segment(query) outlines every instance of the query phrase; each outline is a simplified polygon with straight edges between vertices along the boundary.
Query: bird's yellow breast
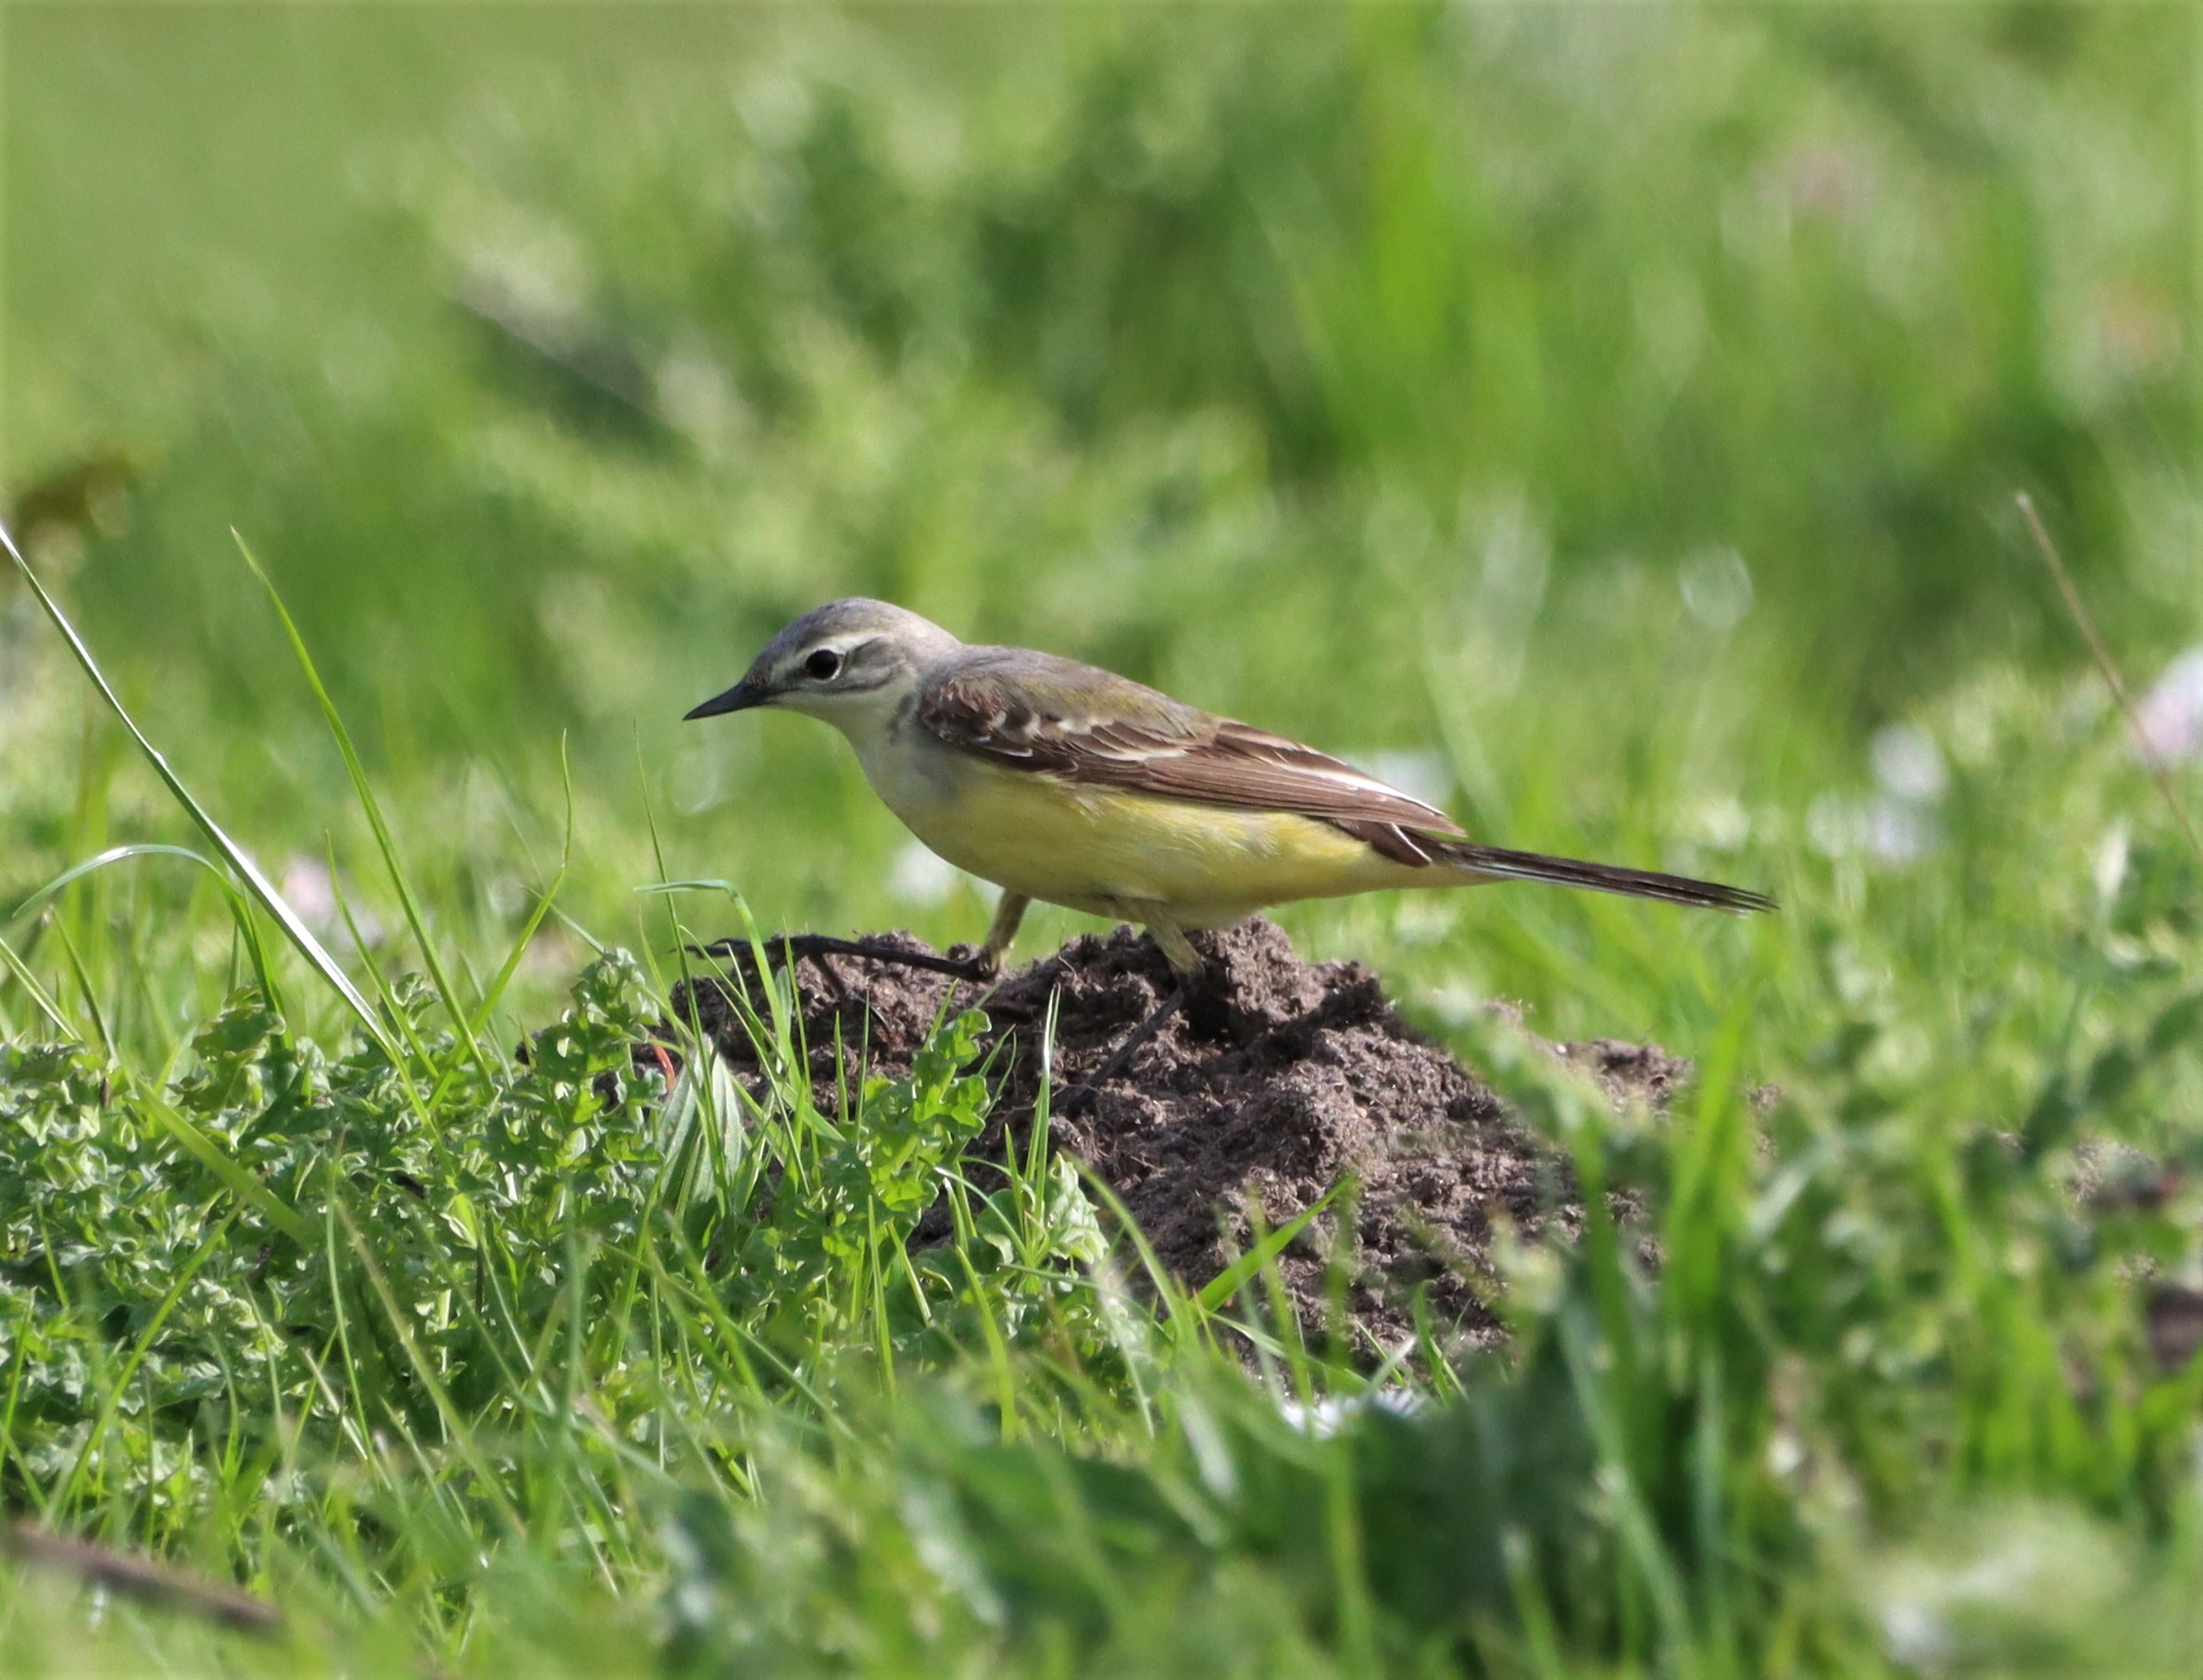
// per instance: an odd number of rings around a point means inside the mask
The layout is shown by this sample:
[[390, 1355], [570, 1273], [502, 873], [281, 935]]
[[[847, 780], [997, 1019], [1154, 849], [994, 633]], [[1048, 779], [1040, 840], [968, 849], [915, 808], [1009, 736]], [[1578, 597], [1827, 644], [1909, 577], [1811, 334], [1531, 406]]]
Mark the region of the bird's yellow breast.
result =
[[1167, 907], [1180, 925], [1223, 926], [1267, 905], [1417, 883], [1420, 872], [1384, 859], [1364, 843], [1328, 824], [1296, 815], [1200, 805], [1112, 789], [1075, 785], [1043, 775], [962, 758], [952, 769], [924, 784], [875, 786], [923, 844], [958, 867], [1020, 895], [1100, 914], [1137, 917], [1139, 905]]

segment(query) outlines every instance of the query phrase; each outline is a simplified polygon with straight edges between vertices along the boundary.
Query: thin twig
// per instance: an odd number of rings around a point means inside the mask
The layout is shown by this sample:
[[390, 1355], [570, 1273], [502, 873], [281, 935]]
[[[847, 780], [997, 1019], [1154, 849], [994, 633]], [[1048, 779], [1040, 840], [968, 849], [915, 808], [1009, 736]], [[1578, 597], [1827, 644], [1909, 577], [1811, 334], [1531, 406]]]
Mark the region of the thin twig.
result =
[[[984, 982], [998, 977], [998, 970], [981, 958], [963, 959], [864, 941], [815, 934], [776, 934], [763, 941], [769, 963], [774, 956], [816, 961], [826, 956], [838, 955], [925, 971], [971, 982]], [[688, 951], [709, 959], [732, 962], [751, 953], [747, 942], [726, 938], [708, 946], [687, 945]]]
[[2030, 496], [2022, 491], [2015, 498], [2018, 508], [2059, 587], [2068, 609], [2081, 632], [2131, 731], [2136, 748], [2198, 862], [2203, 864], [2203, 842], [2173, 786], [2162, 755], [2155, 749], [2107, 648], [2057, 548]]
[[54, 1534], [21, 1521], [0, 1529], [0, 1549], [19, 1562], [57, 1570], [120, 1596], [194, 1615], [233, 1630], [265, 1636], [280, 1634], [284, 1622], [275, 1606], [227, 1585], [212, 1582], [87, 1540]]
[[1135, 1029], [1095, 1072], [1065, 1091], [1058, 1100], [1056, 1112], [1070, 1115], [1098, 1101], [1099, 1088], [1125, 1072], [1136, 1055], [1187, 1002], [1187, 988], [1183, 981]]

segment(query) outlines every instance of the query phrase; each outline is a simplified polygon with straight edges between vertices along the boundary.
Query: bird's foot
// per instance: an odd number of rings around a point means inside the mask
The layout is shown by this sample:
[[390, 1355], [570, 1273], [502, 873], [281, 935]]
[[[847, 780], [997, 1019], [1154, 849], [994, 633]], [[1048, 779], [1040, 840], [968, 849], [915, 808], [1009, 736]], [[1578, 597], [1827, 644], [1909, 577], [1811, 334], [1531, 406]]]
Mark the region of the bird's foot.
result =
[[[840, 956], [935, 972], [974, 983], [988, 983], [1000, 974], [1000, 957], [983, 948], [970, 958], [939, 955], [864, 941], [814, 934], [776, 935], [760, 941], [768, 963], [788, 968], [800, 959]], [[731, 938], [687, 948], [698, 955], [720, 961], [739, 961], [750, 958], [753, 948], [747, 940]]]

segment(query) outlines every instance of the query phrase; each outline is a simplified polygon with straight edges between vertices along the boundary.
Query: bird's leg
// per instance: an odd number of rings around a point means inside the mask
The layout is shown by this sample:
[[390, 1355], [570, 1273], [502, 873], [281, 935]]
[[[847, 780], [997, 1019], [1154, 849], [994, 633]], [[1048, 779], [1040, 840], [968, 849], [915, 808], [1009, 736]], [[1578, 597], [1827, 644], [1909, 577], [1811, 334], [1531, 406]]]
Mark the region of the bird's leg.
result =
[[1146, 923], [1147, 932], [1171, 966], [1175, 983], [1172, 989], [1095, 1072], [1066, 1092], [1057, 1106], [1058, 1111], [1071, 1114], [1090, 1105], [1097, 1097], [1099, 1088], [1122, 1073], [1136, 1055], [1187, 1002], [1190, 991], [1204, 971], [1203, 959], [1176, 922], [1150, 918]]
[[1168, 960], [1178, 982], [1179, 990], [1183, 991], [1186, 983], [1203, 971], [1203, 959], [1182, 928], [1173, 921], [1150, 918], [1145, 924], [1148, 934]]
[[998, 972], [1031, 901], [1029, 896], [1012, 892], [1006, 888], [998, 903], [995, 913], [976, 960], [986, 964], [990, 974]]

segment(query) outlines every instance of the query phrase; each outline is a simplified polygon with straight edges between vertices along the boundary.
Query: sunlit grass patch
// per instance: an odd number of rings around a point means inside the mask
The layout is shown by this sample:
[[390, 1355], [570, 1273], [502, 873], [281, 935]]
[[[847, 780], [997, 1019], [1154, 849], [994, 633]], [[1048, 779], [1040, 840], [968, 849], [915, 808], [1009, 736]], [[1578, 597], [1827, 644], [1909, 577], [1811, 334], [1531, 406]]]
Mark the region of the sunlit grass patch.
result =
[[[975, 1012], [946, 1013], [905, 1075], [868, 1076], [860, 1046], [836, 1046], [835, 1103], [821, 1108], [784, 974], [736, 984], [762, 1082], [732, 1079], [641, 963], [614, 950], [585, 965], [559, 1018], [504, 1044], [480, 1001], [372, 962], [368, 992], [309, 1035], [274, 1006], [260, 902], [221, 899], [244, 952], [230, 1002], [147, 1065], [82, 966], [14, 960], [6, 993], [26, 1018], [0, 1054], [0, 1277], [7, 1343], [2, 1486], [41, 1524], [177, 1559], [273, 1599], [297, 1651], [335, 1653], [368, 1627], [394, 1662], [723, 1665], [1020, 1663], [1076, 1653], [1101, 1672], [1521, 1668], [1581, 1657], [1744, 1674], [2032, 1643], [2096, 1649], [2135, 1598], [2106, 1578], [2057, 1599], [1909, 1588], [1872, 1559], [1888, 1534], [1917, 1548], [1978, 1501], [2025, 1495], [2047, 1526], [2109, 1522], [2168, 1567], [2195, 1542], [2186, 1448], [2200, 1380], [2148, 1335], [2148, 1282], [2193, 1264], [2188, 1171], [2198, 1006], [2184, 977], [2198, 902], [2191, 859], [2128, 835], [2113, 870], [2104, 837], [2137, 772], [2102, 711], [1989, 679], [1921, 719], [1918, 746], [1948, 761], [1933, 798], [1956, 871], [1842, 847], [1800, 882], [1742, 986], [1699, 993], [1718, 1025], [1670, 1115], [1621, 1111], [1497, 1014], [1470, 1008], [1446, 1031], [1572, 1166], [1587, 1211], [1580, 1242], [1508, 1251], [1510, 1348], [1460, 1364], [1429, 1334], [1373, 1373], [1312, 1351], [1270, 1278], [1283, 1230], [1206, 1291], [1163, 1274], [1109, 1196], [1031, 1131], [983, 1191], [963, 1169], [990, 1104]], [[1599, 901], [1526, 899], [1519, 924], [1569, 989], [1597, 989], [1570, 924], [1598, 927], [1597, 962], [1644, 936]], [[713, 884], [675, 883], [646, 896], [672, 967], [692, 965], [690, 915], [731, 901]], [[20, 1646], [97, 1657], [100, 1638], [24, 1586]], [[118, 1612], [186, 1665], [210, 1636], [130, 1606]], [[387, 821], [375, 835], [415, 936], [433, 937]], [[2009, 801], [2054, 812], [2024, 856], [1993, 840]], [[1409, 989], [1468, 929], [1448, 921], [1408, 945]], [[61, 881], [29, 910], [47, 926], [105, 871]], [[2042, 932], [1986, 952], [1979, 917]], [[947, 1239], [913, 1247], [920, 1218], [945, 1196]], [[1605, 1188], [1627, 1188], [1643, 1223], [1617, 1228]]]

